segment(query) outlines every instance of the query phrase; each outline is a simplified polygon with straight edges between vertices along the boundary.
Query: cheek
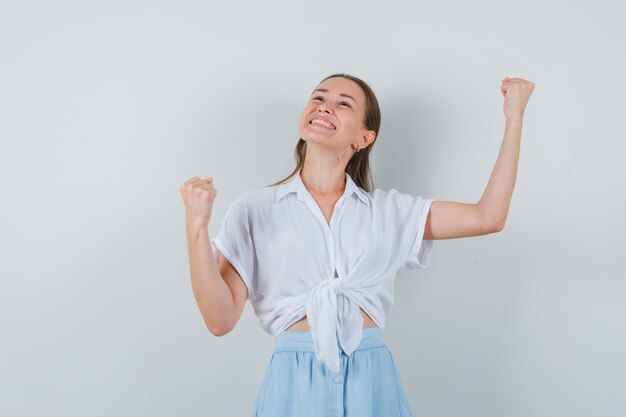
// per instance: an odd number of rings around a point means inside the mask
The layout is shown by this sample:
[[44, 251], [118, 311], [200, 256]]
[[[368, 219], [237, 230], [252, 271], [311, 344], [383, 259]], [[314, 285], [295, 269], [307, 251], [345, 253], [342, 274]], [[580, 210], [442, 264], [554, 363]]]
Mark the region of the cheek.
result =
[[301, 116], [300, 121], [300, 125], [301, 127], [306, 125], [307, 123], [307, 113], [305, 113]]
[[301, 113], [300, 118], [301, 123], [305, 121], [308, 115], [313, 111], [313, 107], [309, 105], [307, 105], [303, 110]]
[[299, 124], [298, 126], [300, 130], [304, 129], [307, 123], [307, 119], [309, 114], [310, 114], [310, 110], [305, 109], [305, 111], [303, 111], [300, 117]]
[[348, 117], [344, 119], [344, 124], [345, 128], [351, 131], [355, 131], [359, 130], [360, 126], [360, 124], [358, 120], [353, 117]]
[[306, 118], [306, 112], [303, 112], [300, 117], [299, 121], [299, 125], [301, 126], [304, 125]]

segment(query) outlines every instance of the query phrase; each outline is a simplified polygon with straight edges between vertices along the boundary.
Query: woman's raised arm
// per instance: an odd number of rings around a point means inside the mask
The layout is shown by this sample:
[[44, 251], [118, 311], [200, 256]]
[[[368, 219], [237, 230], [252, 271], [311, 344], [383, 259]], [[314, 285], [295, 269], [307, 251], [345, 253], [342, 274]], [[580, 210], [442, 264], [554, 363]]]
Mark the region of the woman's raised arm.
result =
[[217, 336], [225, 335], [233, 329], [242, 314], [247, 296], [247, 290], [238, 273], [224, 256], [220, 256], [219, 265], [213, 252], [208, 231], [208, 226], [212, 213], [213, 202], [217, 194], [217, 190], [213, 185], [213, 178], [209, 177], [205, 180], [198, 177], [193, 177], [182, 184], [180, 188], [186, 211], [186, 230], [192, 287], [193, 293], [205, 323], [210, 332]]
[[490, 178], [485, 190], [479, 201], [473, 204], [449, 201], [433, 201], [425, 226], [424, 239], [431, 240], [456, 238], [485, 235], [503, 230], [506, 221], [515, 183], [519, 158], [522, 126], [524, 112], [528, 101], [534, 89], [534, 83], [523, 79], [506, 77], [502, 82], [501, 91], [504, 97], [505, 131], [499, 154]]

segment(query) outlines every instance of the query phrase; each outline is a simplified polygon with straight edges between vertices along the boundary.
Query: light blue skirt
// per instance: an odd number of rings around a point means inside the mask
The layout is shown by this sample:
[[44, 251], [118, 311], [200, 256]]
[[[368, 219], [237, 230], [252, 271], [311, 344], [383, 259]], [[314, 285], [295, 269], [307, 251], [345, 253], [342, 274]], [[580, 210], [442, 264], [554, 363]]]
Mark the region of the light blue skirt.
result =
[[341, 368], [338, 372], [332, 372], [316, 359], [313, 340], [309, 331], [284, 331], [275, 338], [275, 347], [263, 378], [253, 411], [252, 417], [413, 417], [394, 358], [383, 339], [383, 331], [379, 327], [363, 328], [363, 337], [357, 349], [349, 356], [339, 347]]

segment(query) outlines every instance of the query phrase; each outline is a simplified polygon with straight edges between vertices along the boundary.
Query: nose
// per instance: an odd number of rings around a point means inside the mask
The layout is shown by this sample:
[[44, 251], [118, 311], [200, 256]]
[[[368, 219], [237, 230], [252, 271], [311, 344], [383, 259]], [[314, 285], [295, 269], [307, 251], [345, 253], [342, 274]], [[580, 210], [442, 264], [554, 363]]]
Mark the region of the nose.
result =
[[331, 112], [329, 107], [327, 107], [325, 103], [323, 103], [319, 105], [318, 110], [319, 111], [321, 112], [322, 111], [326, 112], [330, 114]]

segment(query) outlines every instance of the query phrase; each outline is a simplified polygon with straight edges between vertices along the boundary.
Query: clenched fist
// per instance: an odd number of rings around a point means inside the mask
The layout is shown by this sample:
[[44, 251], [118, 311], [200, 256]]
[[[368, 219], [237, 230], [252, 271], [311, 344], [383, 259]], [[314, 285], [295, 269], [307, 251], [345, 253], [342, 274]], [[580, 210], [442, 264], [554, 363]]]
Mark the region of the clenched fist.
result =
[[503, 109], [506, 119], [519, 119], [523, 118], [526, 106], [533, 91], [535, 86], [533, 82], [519, 78], [511, 78], [507, 77], [502, 80], [501, 92], [504, 97], [504, 107]]
[[209, 177], [202, 179], [198, 177], [194, 177], [187, 180], [181, 185], [180, 189], [186, 212], [188, 226], [189, 225], [194, 228], [200, 228], [207, 227], [211, 217], [213, 204], [215, 198], [218, 190], [213, 187], [213, 178]]

